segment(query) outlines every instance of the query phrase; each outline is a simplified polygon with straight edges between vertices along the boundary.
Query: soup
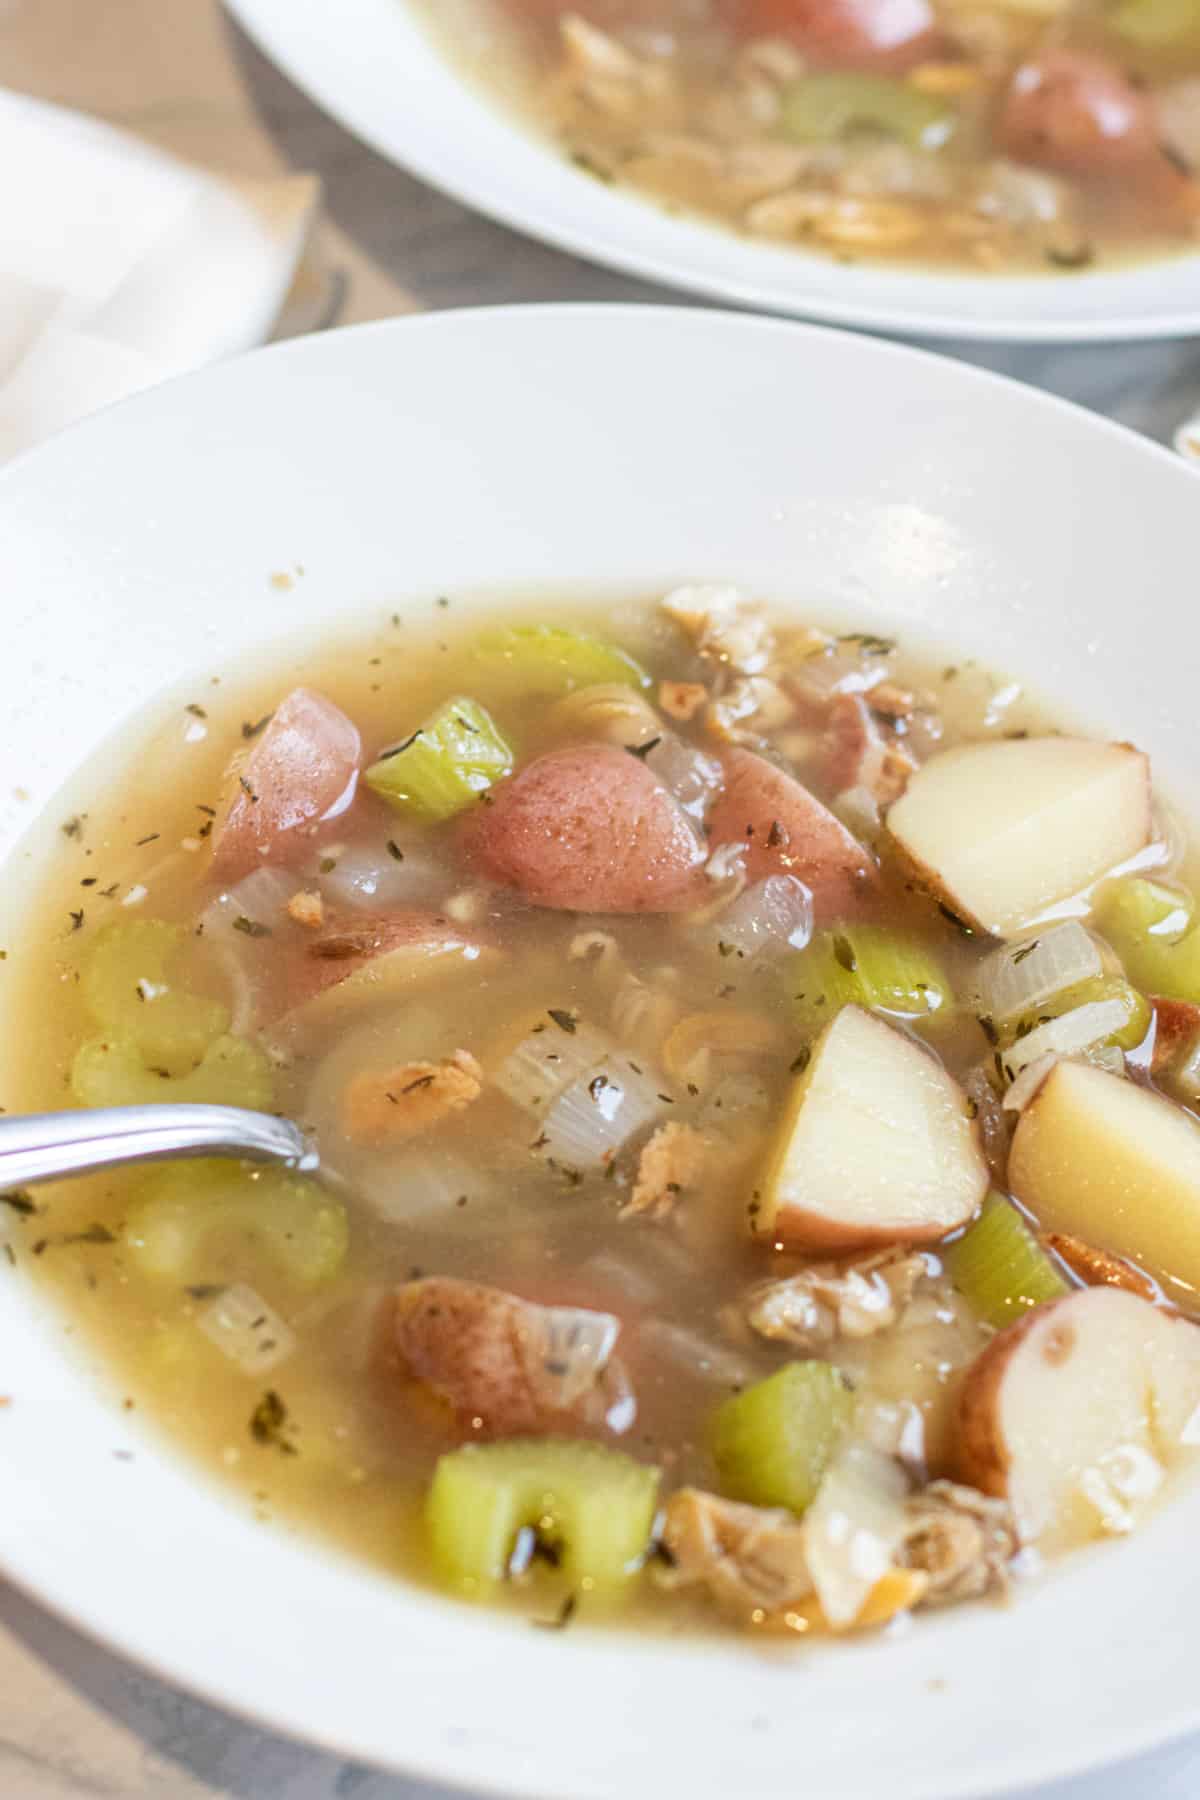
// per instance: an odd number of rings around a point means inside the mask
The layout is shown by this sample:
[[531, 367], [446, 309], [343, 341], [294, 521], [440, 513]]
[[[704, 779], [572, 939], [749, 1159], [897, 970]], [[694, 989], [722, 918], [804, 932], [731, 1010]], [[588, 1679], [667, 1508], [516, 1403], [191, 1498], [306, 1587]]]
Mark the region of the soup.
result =
[[1181, 848], [1138, 749], [1057, 732], [1019, 688], [970, 664], [935, 665], [874, 634], [796, 625], [728, 587], [688, 587], [571, 629], [534, 617], [459, 627], [447, 598], [345, 648], [279, 660], [263, 680], [203, 685], [137, 751], [124, 776], [69, 819], [20, 959], [24, 1073], [11, 1102], [35, 1109], [184, 1100], [274, 1109], [300, 1120], [318, 1143], [325, 1177], [214, 1160], [164, 1166], [7, 1195], [8, 1254], [44, 1282], [117, 1374], [127, 1406], [146, 1411], [265, 1517], [296, 1520], [389, 1569], [559, 1625], [573, 1615], [815, 1633], [875, 1627], [903, 1612], [1002, 1591], [1030, 1558], [1131, 1528], [1190, 1449], [1200, 1400], [1200, 1335], [1189, 1317], [1200, 1275], [1200, 938]]
[[883, 260], [983, 271], [1061, 273], [1189, 249], [1195, 241], [1200, 193], [1200, 12], [1186, 0], [820, 0], [578, 0], [462, 0], [434, 15], [434, 27], [466, 68], [528, 112], [576, 164], [597, 179], [653, 197], [672, 210], [708, 215], [754, 238], [826, 252], [842, 261]]

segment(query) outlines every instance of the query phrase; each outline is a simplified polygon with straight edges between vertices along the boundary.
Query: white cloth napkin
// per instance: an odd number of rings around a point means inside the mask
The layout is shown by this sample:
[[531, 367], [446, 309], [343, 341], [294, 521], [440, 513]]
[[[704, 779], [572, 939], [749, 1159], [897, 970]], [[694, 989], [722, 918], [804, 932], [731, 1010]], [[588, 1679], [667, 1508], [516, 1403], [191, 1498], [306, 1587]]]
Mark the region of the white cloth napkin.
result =
[[192, 168], [116, 129], [78, 114], [0, 89], [0, 166], [8, 172], [0, 199], [0, 459], [107, 403], [173, 375], [263, 342], [273, 331], [305, 249], [319, 204], [319, 183], [310, 176], [290, 176], [259, 183], [229, 180]]

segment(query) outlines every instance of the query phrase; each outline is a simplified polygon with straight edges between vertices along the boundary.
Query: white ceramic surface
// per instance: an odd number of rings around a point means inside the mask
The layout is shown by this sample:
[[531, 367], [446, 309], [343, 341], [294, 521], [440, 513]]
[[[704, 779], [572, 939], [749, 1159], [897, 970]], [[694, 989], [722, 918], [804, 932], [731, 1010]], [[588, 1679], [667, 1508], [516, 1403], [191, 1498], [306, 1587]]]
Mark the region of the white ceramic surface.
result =
[[[0, 883], [0, 944], [8, 940], [30, 844], [53, 840], [64, 802], [51, 797], [84, 756], [149, 696], [292, 633], [496, 585], [643, 589], [693, 576], [736, 579], [819, 614], [830, 609], [999, 662], [1151, 749], [1166, 786], [1182, 792], [1196, 755], [1193, 673], [1200, 632], [1189, 598], [1200, 538], [1194, 476], [1160, 450], [1058, 402], [934, 358], [830, 332], [692, 312], [580, 308], [448, 314], [300, 342], [158, 389], [77, 429], [0, 473], [0, 574], [8, 650], [0, 662], [0, 851], [46, 809]], [[730, 1639], [687, 1642], [538, 1632], [393, 1585], [248, 1518], [178, 1463], [74, 1363], [60, 1323], [1, 1261], [0, 1364], [12, 1403], [0, 1411], [0, 1567], [91, 1633], [212, 1700], [357, 1757], [482, 1788], [583, 1800], [819, 1794], [823, 1800], [962, 1800], [1128, 1753], [1200, 1722], [1188, 1645], [1200, 1594], [1194, 1550], [1200, 1493], [1184, 1492], [1138, 1538], [1059, 1569], [1007, 1611], [967, 1610], [930, 1617], [901, 1639], [773, 1656]], [[305, 575], [286, 593], [268, 578], [299, 563]]]
[[978, 339], [1069, 342], [1179, 336], [1200, 330], [1200, 254], [1125, 270], [1039, 277], [958, 276], [845, 264], [802, 251], [756, 242], [665, 211], [591, 179], [463, 82], [403, 0], [263, 0], [225, 0], [231, 11], [285, 71], [340, 121], [381, 153], [471, 206], [558, 246], [635, 274], [742, 305], [896, 332]]

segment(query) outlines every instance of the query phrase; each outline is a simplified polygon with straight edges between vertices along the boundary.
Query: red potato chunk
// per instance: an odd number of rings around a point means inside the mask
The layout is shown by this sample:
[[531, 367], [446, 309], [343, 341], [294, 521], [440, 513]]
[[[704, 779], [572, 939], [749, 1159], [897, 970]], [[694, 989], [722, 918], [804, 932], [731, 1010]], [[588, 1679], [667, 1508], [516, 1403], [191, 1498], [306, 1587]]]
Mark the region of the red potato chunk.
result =
[[463, 1427], [480, 1436], [507, 1437], [581, 1426], [602, 1427], [627, 1393], [623, 1373], [610, 1356], [621, 1326], [616, 1316], [582, 1309], [542, 1306], [500, 1289], [451, 1277], [432, 1277], [411, 1281], [396, 1290], [392, 1304], [391, 1339], [403, 1371], [441, 1397]]
[[998, 121], [998, 138], [1013, 157], [1067, 173], [1084, 176], [1131, 169], [1148, 161], [1157, 147], [1152, 105], [1117, 68], [1100, 56], [1078, 51], [1054, 50], [1024, 63], [1015, 72]]
[[1151, 1068], [1153, 1074], [1157, 1075], [1169, 1070], [1200, 1038], [1200, 1006], [1188, 1001], [1154, 996], [1152, 1000], [1155, 1026]]
[[549, 752], [492, 791], [491, 804], [481, 808], [468, 827], [469, 849], [481, 871], [538, 906], [560, 910], [605, 913], [675, 912], [695, 905], [704, 895], [703, 865], [707, 853], [671, 794], [635, 756], [610, 745], [584, 744]]
[[823, 741], [822, 777], [835, 795], [857, 788], [867, 789], [882, 808], [898, 799], [915, 767], [914, 760], [891, 732], [886, 735], [861, 695], [844, 693], [833, 700]]
[[780, 38], [790, 42], [819, 65], [900, 70], [932, 54], [938, 39], [935, 16], [929, 0], [741, 0], [739, 20], [743, 36]]
[[286, 973], [286, 1005], [289, 1013], [333, 989], [361, 988], [365, 996], [404, 988], [451, 961], [479, 961], [491, 948], [444, 916], [422, 911], [371, 916], [358, 915], [311, 938], [306, 938], [297, 946]]
[[726, 785], [710, 816], [709, 842], [713, 849], [724, 843], [746, 842], [747, 875], [752, 882], [775, 873], [792, 873], [810, 889], [818, 925], [854, 914], [876, 883], [876, 868], [869, 854], [830, 811], [796, 780], [752, 751], [734, 750], [724, 758]]
[[281, 702], [264, 732], [244, 758], [236, 759], [230, 770], [231, 797], [213, 833], [213, 874], [230, 883], [268, 860], [285, 864], [308, 845], [305, 829], [344, 812], [354, 799], [361, 756], [361, 740], [356, 726], [333, 703], [315, 691], [298, 687]]

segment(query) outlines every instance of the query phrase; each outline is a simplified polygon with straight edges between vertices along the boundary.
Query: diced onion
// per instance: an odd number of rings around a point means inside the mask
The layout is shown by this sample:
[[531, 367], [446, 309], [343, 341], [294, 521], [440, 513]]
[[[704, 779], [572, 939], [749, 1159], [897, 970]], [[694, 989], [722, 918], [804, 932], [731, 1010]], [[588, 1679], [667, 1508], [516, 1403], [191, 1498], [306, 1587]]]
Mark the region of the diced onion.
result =
[[1044, 928], [1038, 935], [1022, 943], [1007, 944], [990, 955], [979, 967], [977, 976], [979, 1005], [983, 1012], [999, 1023], [1033, 1011], [1053, 996], [1104, 973], [1102, 954], [1095, 940], [1076, 919]]
[[1064, 1058], [1053, 1052], [1048, 1052], [1025, 1066], [1004, 1095], [1003, 1105], [1004, 1111], [1021, 1113], [1039, 1091], [1051, 1071]]
[[652, 1316], [637, 1326], [638, 1348], [684, 1374], [700, 1381], [724, 1388], [741, 1388], [759, 1379], [770, 1364], [711, 1339], [692, 1329]]
[[197, 1315], [197, 1324], [214, 1345], [247, 1375], [260, 1376], [279, 1366], [292, 1355], [297, 1343], [296, 1336], [282, 1318], [249, 1285], [238, 1283], [222, 1289]]
[[851, 1440], [844, 1445], [826, 1472], [805, 1519], [806, 1554], [821, 1607], [834, 1629], [852, 1625], [876, 1582], [889, 1571], [909, 1525], [906, 1506], [910, 1485], [899, 1463], [866, 1442]]
[[657, 1083], [640, 1065], [635, 1069], [626, 1058], [613, 1053], [559, 1095], [541, 1116], [538, 1149], [547, 1157], [579, 1171], [601, 1168], [610, 1161], [613, 1154], [656, 1120], [664, 1109]]
[[573, 1032], [564, 1031], [547, 1017], [508, 1054], [492, 1078], [493, 1084], [520, 1107], [538, 1116], [546, 1110], [555, 1097], [598, 1066], [612, 1048], [611, 1041], [601, 1032], [581, 1021], [577, 1021]]
[[545, 1337], [542, 1366], [550, 1382], [547, 1392], [552, 1405], [558, 1410], [569, 1411], [578, 1400], [593, 1389], [599, 1376], [608, 1366], [621, 1329], [620, 1321], [613, 1315], [592, 1310], [563, 1307], [541, 1308]]
[[244, 926], [237, 926], [236, 921], [247, 920], [270, 931], [289, 924], [286, 912], [288, 902], [305, 884], [296, 874], [264, 865], [247, 875], [234, 886], [219, 893], [205, 908], [201, 916], [205, 937], [212, 937], [236, 930], [244, 936]]
[[789, 948], [804, 949], [811, 939], [813, 924], [812, 892], [795, 875], [770, 875], [746, 889], [711, 924], [707, 933], [722, 945], [730, 945], [744, 957], [752, 957], [764, 950], [779, 952]]
[[374, 1155], [356, 1160], [351, 1181], [355, 1192], [362, 1195], [385, 1222], [400, 1225], [432, 1223], [453, 1215], [463, 1200], [476, 1213], [481, 1205], [496, 1199], [500, 1190], [494, 1176], [478, 1163], [446, 1147], [414, 1147], [398, 1155]]
[[1129, 1008], [1120, 998], [1086, 1003], [1048, 1021], [1018, 1040], [1001, 1053], [1005, 1073], [1012, 1081], [1026, 1068], [1049, 1053], [1065, 1056], [1072, 1056], [1091, 1049], [1122, 1030], [1129, 1023]]
[[644, 759], [647, 767], [672, 794], [680, 808], [695, 821], [703, 818], [711, 801], [722, 785], [723, 775], [720, 763], [712, 756], [686, 742], [674, 733], [664, 732], [659, 741]]
[[382, 843], [375, 845], [357, 844], [325, 856], [322, 861], [334, 860], [332, 869], [317, 868], [314, 878], [324, 898], [334, 905], [378, 912], [434, 900], [447, 890], [448, 879], [444, 864], [440, 866], [430, 849], [420, 841], [406, 837], [399, 843], [394, 836], [392, 842], [400, 852], [399, 858]]

